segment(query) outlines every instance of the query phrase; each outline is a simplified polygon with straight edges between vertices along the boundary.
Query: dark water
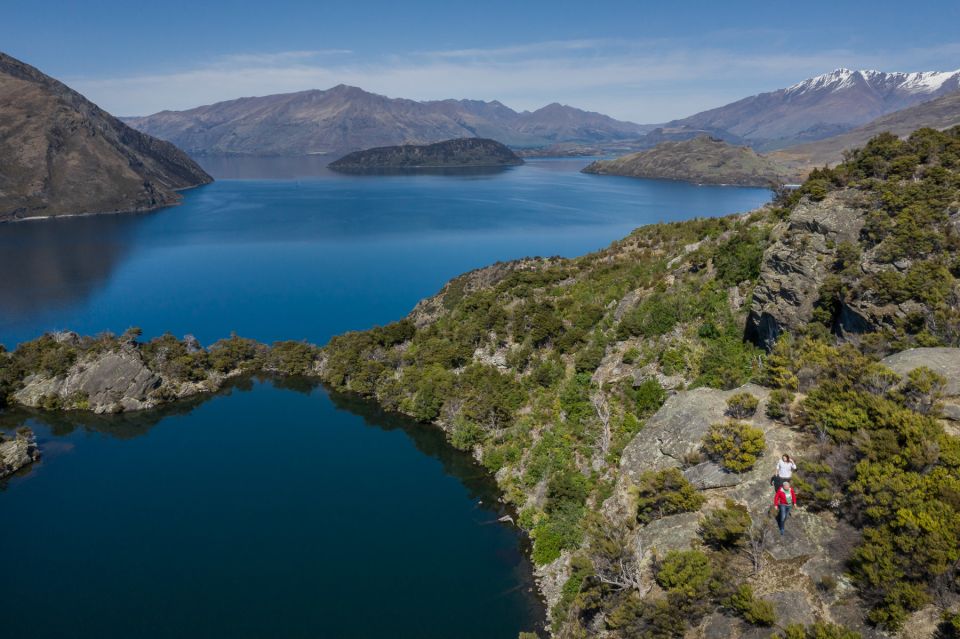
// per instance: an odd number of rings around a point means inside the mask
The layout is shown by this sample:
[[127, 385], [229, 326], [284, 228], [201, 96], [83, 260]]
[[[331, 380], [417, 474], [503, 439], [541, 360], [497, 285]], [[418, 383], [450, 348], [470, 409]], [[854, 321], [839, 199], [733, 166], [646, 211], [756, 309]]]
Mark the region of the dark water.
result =
[[[17, 413], [0, 416], [3, 426], [27, 422], [37, 430], [45, 459], [30, 472], [10, 480], [0, 495], [0, 545], [5, 576], [0, 582], [5, 637], [512, 637], [541, 623], [543, 611], [530, 591], [529, 570], [515, 529], [495, 522], [494, 485], [469, 458], [449, 449], [435, 430], [381, 413], [368, 403], [333, 395], [304, 381], [249, 380], [221, 395], [144, 415], [111, 417]], [[69, 328], [87, 333], [141, 326], [149, 337], [167, 330], [209, 342], [233, 332], [263, 340], [303, 338], [322, 343], [332, 334], [395, 320], [457, 273], [501, 259], [533, 254], [576, 255], [605, 245], [643, 223], [746, 210], [768, 199], [768, 192], [582, 175], [583, 160], [539, 161], [498, 173], [370, 177], [328, 175], [319, 163], [278, 161], [212, 164], [215, 175], [236, 177], [187, 193], [184, 205], [153, 214], [0, 225], [0, 342], [9, 346], [49, 329]]]

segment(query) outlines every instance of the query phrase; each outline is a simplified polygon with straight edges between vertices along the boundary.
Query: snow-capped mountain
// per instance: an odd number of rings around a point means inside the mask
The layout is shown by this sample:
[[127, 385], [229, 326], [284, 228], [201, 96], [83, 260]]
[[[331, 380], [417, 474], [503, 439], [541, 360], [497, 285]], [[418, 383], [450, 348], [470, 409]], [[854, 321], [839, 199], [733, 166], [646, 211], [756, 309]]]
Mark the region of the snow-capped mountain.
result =
[[841, 91], [845, 89], [852, 88], [861, 83], [871, 87], [878, 92], [891, 93], [898, 93], [906, 95], [918, 95], [938, 93], [945, 85], [949, 91], [958, 89], [958, 78], [960, 78], [960, 70], [944, 72], [939, 71], [906, 73], [900, 72], [889, 73], [873, 70], [853, 70], [841, 68], [832, 72], [811, 78], [785, 89], [785, 95], [795, 97], [811, 91]]
[[855, 128], [881, 116], [960, 90], [960, 71], [940, 72], [889, 73], [871, 70], [853, 70], [841, 68], [803, 81], [787, 88], [757, 95], [671, 123], [667, 127], [681, 131], [701, 130], [729, 140], [748, 144], [758, 150], [770, 150], [833, 136]]

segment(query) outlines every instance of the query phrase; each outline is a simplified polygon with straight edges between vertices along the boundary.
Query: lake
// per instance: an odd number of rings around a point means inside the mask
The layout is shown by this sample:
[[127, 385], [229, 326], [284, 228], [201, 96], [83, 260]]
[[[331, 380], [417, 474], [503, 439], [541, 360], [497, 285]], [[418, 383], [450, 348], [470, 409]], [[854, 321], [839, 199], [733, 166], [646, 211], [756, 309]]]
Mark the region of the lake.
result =
[[[0, 416], [0, 428], [27, 422], [36, 430], [44, 459], [29, 472], [10, 479], [0, 492], [0, 545], [7, 579], [0, 581], [5, 631], [10, 637], [502, 637], [511, 639], [544, 623], [518, 531], [500, 522], [494, 482], [468, 456], [449, 448], [435, 429], [389, 414], [355, 398], [334, 395], [308, 380], [244, 379], [215, 396], [146, 414], [103, 417], [18, 411]], [[45, 331], [68, 328], [85, 334], [140, 326], [146, 338], [168, 331], [209, 343], [232, 333], [265, 341], [300, 338], [323, 344], [331, 335], [396, 320], [463, 270], [528, 255], [578, 255], [604, 246], [642, 224], [749, 210], [770, 199], [767, 191], [579, 174], [587, 159], [535, 160], [502, 171], [392, 176], [347, 176], [328, 173], [320, 160], [204, 160], [219, 182], [184, 193], [184, 204], [158, 212], [0, 225], [0, 342], [10, 348]]]

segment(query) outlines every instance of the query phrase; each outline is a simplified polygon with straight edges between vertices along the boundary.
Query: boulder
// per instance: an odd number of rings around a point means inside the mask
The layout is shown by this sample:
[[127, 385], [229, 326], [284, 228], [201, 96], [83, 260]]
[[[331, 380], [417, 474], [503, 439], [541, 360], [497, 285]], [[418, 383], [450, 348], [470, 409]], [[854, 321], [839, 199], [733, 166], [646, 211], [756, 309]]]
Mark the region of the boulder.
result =
[[732, 473], [724, 469], [717, 463], [711, 461], [707, 461], [686, 469], [683, 474], [688, 481], [699, 490], [734, 486], [742, 482], [742, 476], [736, 473]]
[[18, 431], [12, 439], [6, 440], [0, 439], [0, 479], [10, 475], [40, 459], [40, 453], [36, 443], [34, 433], [30, 430], [25, 428]]

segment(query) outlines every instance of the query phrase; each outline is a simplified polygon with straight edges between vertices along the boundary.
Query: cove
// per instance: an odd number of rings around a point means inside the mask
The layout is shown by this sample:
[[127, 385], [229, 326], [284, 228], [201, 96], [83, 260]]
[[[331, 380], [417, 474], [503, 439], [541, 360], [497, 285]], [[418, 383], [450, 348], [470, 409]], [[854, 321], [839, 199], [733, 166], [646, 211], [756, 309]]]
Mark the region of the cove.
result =
[[15, 415], [34, 426], [46, 458], [35, 470], [12, 482], [1, 494], [6, 578], [0, 582], [7, 636], [200, 637], [514, 637], [518, 629], [535, 627], [542, 614], [531, 592], [530, 571], [513, 530], [497, 522], [496, 484], [467, 456], [447, 446], [438, 430], [383, 413], [362, 400], [333, 395], [307, 381], [249, 381], [211, 400], [170, 408], [157, 422], [149, 416], [50, 420], [42, 416]]
[[[170, 406], [149, 414], [110, 417], [14, 412], [2, 416], [3, 428], [26, 422], [36, 429], [44, 459], [30, 471], [10, 479], [0, 493], [0, 541], [9, 578], [0, 582], [0, 599], [11, 636], [196, 637], [514, 637], [543, 623], [543, 611], [531, 589], [530, 570], [516, 529], [498, 522], [494, 483], [468, 457], [449, 448], [437, 430], [384, 413], [364, 401], [330, 394], [307, 381], [250, 379], [210, 399]], [[531, 255], [575, 255], [600, 248], [643, 224], [749, 210], [769, 199], [768, 191], [581, 175], [579, 160], [537, 160], [502, 172], [469, 175], [341, 176], [297, 164], [225, 163], [214, 174], [234, 177], [185, 194], [184, 205], [147, 215], [90, 217], [0, 226], [0, 343], [10, 346], [48, 330], [67, 328], [88, 334], [140, 325], [146, 335], [194, 333], [205, 344], [233, 332], [260, 340], [304, 339], [323, 344], [332, 334], [394, 321], [455, 274], [496, 261]]]

